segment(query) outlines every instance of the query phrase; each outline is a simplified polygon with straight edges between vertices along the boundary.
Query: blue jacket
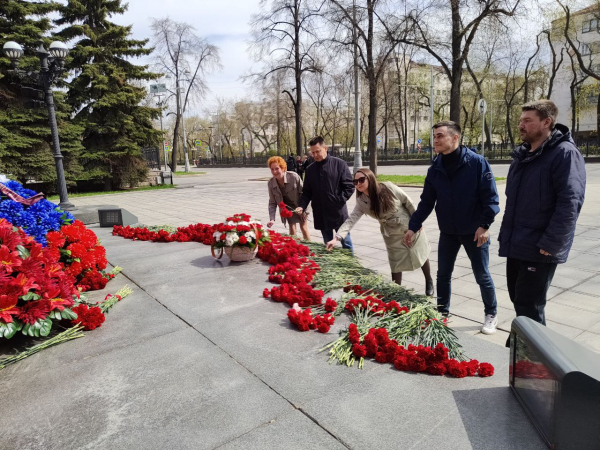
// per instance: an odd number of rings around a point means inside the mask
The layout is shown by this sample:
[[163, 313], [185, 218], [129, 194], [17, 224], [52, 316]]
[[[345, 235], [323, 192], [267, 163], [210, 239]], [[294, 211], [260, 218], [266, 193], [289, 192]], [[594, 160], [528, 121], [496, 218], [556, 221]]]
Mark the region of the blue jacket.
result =
[[435, 207], [440, 232], [456, 235], [474, 234], [481, 224], [492, 224], [495, 217], [499, 212], [499, 198], [494, 178], [489, 163], [481, 156], [462, 146], [455, 150], [461, 152], [458, 166], [451, 180], [444, 169], [441, 157], [437, 157], [428, 170], [421, 199], [417, 209], [410, 219], [409, 228], [416, 233], [419, 229]]
[[[577, 219], [584, 201], [586, 178], [584, 159], [575, 144], [567, 127], [558, 123], [549, 140], [533, 153], [529, 153], [530, 148], [528, 144], [521, 145], [514, 151], [506, 186], [507, 202], [499, 236], [500, 247], [499, 252], [500, 256], [535, 262], [560, 263], [566, 262], [573, 240]], [[540, 255], [540, 249], [548, 252], [551, 256]]]

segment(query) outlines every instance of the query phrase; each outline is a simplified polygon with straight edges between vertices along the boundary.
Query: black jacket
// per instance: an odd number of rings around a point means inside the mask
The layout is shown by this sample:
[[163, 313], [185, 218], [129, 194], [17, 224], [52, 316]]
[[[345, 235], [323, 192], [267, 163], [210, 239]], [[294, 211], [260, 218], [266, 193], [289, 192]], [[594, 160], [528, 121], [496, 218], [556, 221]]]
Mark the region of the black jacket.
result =
[[409, 225], [409, 229], [415, 232], [419, 230], [426, 219], [435, 207], [439, 230], [444, 233], [458, 235], [474, 234], [481, 225], [490, 225], [499, 211], [499, 198], [494, 177], [489, 164], [483, 157], [462, 146], [455, 151], [460, 152], [459, 161], [451, 179], [443, 166], [442, 157], [438, 156], [428, 170], [420, 203], [411, 218]]
[[312, 201], [315, 230], [331, 230], [338, 229], [348, 217], [346, 202], [354, 192], [354, 187], [351, 174], [348, 165], [343, 160], [329, 155], [324, 161], [314, 162], [307, 167], [305, 175], [302, 195], [299, 206], [305, 210]]
[[[577, 219], [583, 205], [586, 183], [586, 175], [584, 159], [575, 144], [567, 127], [558, 123], [549, 140], [533, 153], [529, 153], [530, 148], [529, 144], [522, 144], [513, 153], [513, 160], [509, 170], [505, 193], [507, 197], [505, 213], [502, 222], [499, 238], [500, 247], [499, 252], [500, 256], [535, 262], [560, 263], [566, 262], [573, 241]], [[540, 249], [548, 252], [551, 256], [540, 255]]]

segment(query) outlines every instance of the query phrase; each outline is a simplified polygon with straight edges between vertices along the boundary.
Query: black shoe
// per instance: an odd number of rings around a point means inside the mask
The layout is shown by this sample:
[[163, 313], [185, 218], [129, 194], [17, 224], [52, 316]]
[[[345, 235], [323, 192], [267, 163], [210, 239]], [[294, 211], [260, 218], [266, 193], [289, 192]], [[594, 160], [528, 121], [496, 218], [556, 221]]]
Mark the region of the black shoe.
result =
[[434, 297], [434, 287], [433, 280], [426, 282], [426, 296], [432, 297], [433, 295]]

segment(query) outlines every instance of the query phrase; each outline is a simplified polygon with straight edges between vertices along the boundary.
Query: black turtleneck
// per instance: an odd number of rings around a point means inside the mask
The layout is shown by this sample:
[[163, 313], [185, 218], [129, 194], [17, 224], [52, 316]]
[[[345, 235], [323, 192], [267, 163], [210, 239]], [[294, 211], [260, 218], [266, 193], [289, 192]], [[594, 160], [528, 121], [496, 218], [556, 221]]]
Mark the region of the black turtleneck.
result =
[[461, 152], [459, 147], [452, 152], [448, 154], [442, 154], [442, 162], [443, 166], [451, 180], [458, 166]]

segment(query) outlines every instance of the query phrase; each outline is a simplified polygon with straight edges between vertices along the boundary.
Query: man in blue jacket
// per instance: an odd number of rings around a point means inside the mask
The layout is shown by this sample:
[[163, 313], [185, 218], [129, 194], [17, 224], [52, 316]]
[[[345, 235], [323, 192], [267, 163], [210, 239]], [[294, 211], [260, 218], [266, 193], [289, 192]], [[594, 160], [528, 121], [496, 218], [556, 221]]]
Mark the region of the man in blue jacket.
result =
[[498, 321], [497, 316], [497, 304], [494, 284], [489, 271], [489, 228], [499, 211], [499, 198], [493, 174], [488, 163], [484, 158], [465, 147], [459, 145], [461, 130], [459, 125], [451, 121], [443, 121], [434, 125], [434, 148], [438, 156], [428, 170], [420, 203], [411, 218], [409, 228], [404, 237], [404, 243], [411, 247], [413, 237], [435, 207], [440, 233], [438, 249], [437, 296], [438, 309], [445, 317], [449, 314], [451, 291], [451, 278], [456, 258], [461, 246], [465, 248], [483, 299], [485, 316], [481, 331], [485, 334], [495, 334]]
[[507, 258], [507, 285], [517, 316], [525, 316], [545, 325], [545, 309], [547, 292], [558, 264], [566, 262], [574, 237], [576, 222], [583, 204], [586, 184], [586, 174], [583, 157], [575, 144], [567, 127], [556, 123], [558, 112], [556, 105], [548, 100], [540, 100], [523, 105], [519, 125], [520, 135], [524, 143], [514, 150], [505, 191], [507, 197], [506, 208], [499, 235], [499, 255]]
[[[346, 203], [354, 192], [353, 178], [346, 162], [341, 159], [327, 155], [328, 148], [324, 143], [324, 138], [317, 136], [309, 141], [310, 151], [315, 161], [306, 168], [302, 195], [296, 212], [300, 214], [312, 203], [314, 218], [314, 227], [322, 233], [324, 244], [334, 239], [334, 233], [338, 230], [348, 217], [348, 213]], [[343, 247], [352, 251], [353, 247], [349, 233], [344, 239], [340, 239]]]

